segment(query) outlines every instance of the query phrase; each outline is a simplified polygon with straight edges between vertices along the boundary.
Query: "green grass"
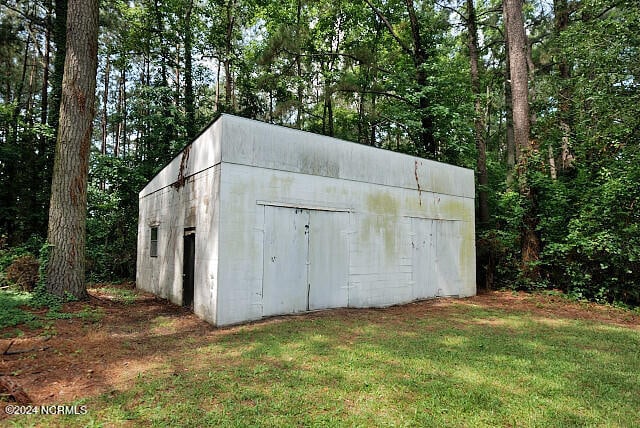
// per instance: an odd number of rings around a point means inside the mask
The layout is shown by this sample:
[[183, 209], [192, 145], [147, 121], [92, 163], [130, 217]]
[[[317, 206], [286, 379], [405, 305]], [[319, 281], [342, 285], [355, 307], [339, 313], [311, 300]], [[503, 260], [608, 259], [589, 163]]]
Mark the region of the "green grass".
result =
[[0, 290], [0, 329], [14, 326], [25, 323], [33, 323], [37, 318], [31, 313], [22, 309], [22, 308], [30, 303], [31, 299], [31, 295], [30, 293], [5, 290]]
[[[66, 312], [62, 309], [62, 305], [61, 301], [56, 301], [55, 304], [51, 305], [46, 312], [34, 313], [34, 310], [41, 309], [42, 303], [42, 298], [35, 297], [35, 293], [7, 290], [0, 290], [0, 329], [4, 329], [10, 327], [25, 325], [30, 328], [41, 328], [48, 325], [50, 320], [61, 319], [81, 318], [93, 322], [98, 321], [102, 316], [101, 310], [85, 305], [82, 310], [75, 312]], [[6, 331], [2, 338], [17, 337], [23, 333], [19, 328], [12, 331]]]
[[104, 286], [99, 289], [101, 292], [109, 295], [113, 301], [119, 302], [128, 305], [134, 304], [138, 296], [136, 292], [132, 289], [124, 288], [120, 288], [113, 286]]
[[640, 423], [640, 331], [599, 322], [571, 320], [453, 303], [446, 311], [434, 310], [423, 315], [388, 315], [386, 311], [355, 313], [349, 318], [325, 315], [246, 326], [214, 334], [207, 340], [192, 340], [166, 359], [163, 367], [141, 375], [131, 387], [82, 402], [89, 408], [88, 415], [46, 419], [14, 418], [14, 423], [45, 422], [62, 425], [93, 426], [131, 425], [164, 427], [169, 426], [328, 426], [416, 426], [491, 427], [495, 426], [558, 427], [585, 426], [630, 427]]

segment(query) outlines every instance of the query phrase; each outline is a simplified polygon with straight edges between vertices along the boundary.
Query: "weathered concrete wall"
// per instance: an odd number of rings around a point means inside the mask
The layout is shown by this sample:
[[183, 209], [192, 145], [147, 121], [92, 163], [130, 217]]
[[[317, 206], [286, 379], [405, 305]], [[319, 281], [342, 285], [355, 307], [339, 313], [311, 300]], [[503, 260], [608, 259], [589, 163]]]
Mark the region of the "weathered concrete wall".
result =
[[[183, 240], [185, 229], [195, 227], [195, 235], [194, 308], [195, 314], [215, 324], [216, 316], [215, 312], [217, 292], [218, 241], [220, 164], [185, 178], [183, 186], [167, 186], [139, 199], [138, 245], [137, 264], [137, 287], [168, 299], [177, 304], [182, 304]], [[150, 231], [153, 226], [158, 226], [158, 257], [150, 257]]]
[[180, 153], [166, 166], [140, 191], [139, 196], [143, 197], [159, 190], [164, 189], [173, 184], [182, 177], [188, 177], [220, 163], [221, 159], [221, 151], [222, 121], [219, 120], [213, 123], [198, 136], [193, 143], [188, 146]]
[[[383, 306], [436, 296], [467, 296], [475, 294], [474, 202], [471, 198], [437, 194], [402, 188], [231, 164], [223, 163], [221, 179], [220, 258], [220, 284], [232, 283], [234, 287], [220, 287], [218, 297], [218, 325], [230, 324], [277, 313], [265, 307], [265, 301], [273, 298], [266, 293], [275, 291], [268, 277], [269, 272], [277, 272], [273, 279], [284, 296], [309, 296], [310, 300], [293, 307], [282, 305], [289, 312], [340, 306], [364, 307]], [[289, 251], [285, 248], [271, 248], [271, 234], [298, 251]], [[307, 254], [299, 243], [304, 232], [308, 233]], [[297, 222], [295, 211], [308, 212], [308, 216]], [[329, 302], [314, 306], [314, 294]], [[300, 270], [301, 266], [307, 270], [306, 276]], [[289, 257], [284, 262], [278, 257]]]
[[473, 172], [467, 169], [424, 159], [319, 135], [232, 116], [222, 116], [222, 132], [224, 143], [221, 148], [221, 157], [223, 162], [253, 166], [265, 168], [383, 185], [474, 198], [475, 192], [473, 181], [469, 182], [469, 178], [473, 178]]
[[[473, 171], [422, 159], [231, 116], [223, 116], [141, 190], [138, 263], [138, 286], [180, 304], [182, 300], [182, 276], [183, 232], [186, 227], [196, 227], [196, 254], [194, 312], [216, 325], [227, 325], [276, 314], [342, 306], [363, 307], [388, 305], [437, 296], [466, 296], [475, 294], [474, 189]], [[150, 226], [159, 226], [159, 257], [148, 257]]]

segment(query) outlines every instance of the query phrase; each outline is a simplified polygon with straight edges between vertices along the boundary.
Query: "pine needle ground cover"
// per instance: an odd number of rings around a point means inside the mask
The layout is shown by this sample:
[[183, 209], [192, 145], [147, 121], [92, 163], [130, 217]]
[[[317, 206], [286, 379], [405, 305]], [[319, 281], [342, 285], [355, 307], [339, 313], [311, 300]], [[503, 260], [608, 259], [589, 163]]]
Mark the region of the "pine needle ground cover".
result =
[[[24, 354], [2, 363], [11, 370], [24, 367], [16, 376], [39, 404], [62, 403], [86, 406], [86, 415], [50, 416], [13, 416], [3, 421], [20, 426], [36, 424], [46, 426], [415, 426], [635, 426], [640, 418], [640, 314], [632, 311], [574, 302], [548, 294], [529, 295], [498, 292], [461, 300], [435, 300], [378, 310], [336, 310], [274, 319], [225, 329], [214, 329], [183, 310], [146, 295], [138, 295], [135, 303], [121, 301], [118, 293], [94, 301], [104, 315], [100, 322], [77, 319], [56, 321], [57, 335], [49, 341], [57, 353]], [[51, 396], [44, 385], [41, 392], [29, 371], [37, 371], [37, 359], [50, 357], [48, 364], [56, 368], [56, 359], [63, 359], [69, 374], [65, 380], [55, 369], [48, 379], [40, 373], [40, 382], [55, 381], [58, 389], [67, 387], [65, 394]], [[66, 343], [65, 323], [77, 326], [78, 337]], [[24, 338], [37, 334], [37, 330], [24, 332]]]

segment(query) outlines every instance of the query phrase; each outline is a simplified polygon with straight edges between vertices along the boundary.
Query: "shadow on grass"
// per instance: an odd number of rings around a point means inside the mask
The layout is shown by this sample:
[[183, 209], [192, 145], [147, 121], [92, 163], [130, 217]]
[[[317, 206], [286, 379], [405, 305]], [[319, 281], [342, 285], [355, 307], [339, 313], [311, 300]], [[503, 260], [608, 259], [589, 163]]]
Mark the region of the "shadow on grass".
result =
[[[126, 340], [133, 345], [120, 356], [121, 360], [155, 360], [153, 369], [145, 371], [128, 387], [88, 400], [89, 415], [49, 419], [51, 423], [80, 426], [103, 423], [107, 425], [133, 424], [160, 426], [535, 426], [634, 425], [640, 405], [639, 331], [590, 321], [550, 320], [525, 314], [453, 304], [441, 311], [437, 308], [421, 313], [404, 314], [400, 311], [339, 311], [273, 320], [219, 331], [179, 312], [174, 314], [152, 307], [132, 329], [113, 330], [109, 340]], [[104, 347], [106, 338], [97, 336], [92, 346]]]

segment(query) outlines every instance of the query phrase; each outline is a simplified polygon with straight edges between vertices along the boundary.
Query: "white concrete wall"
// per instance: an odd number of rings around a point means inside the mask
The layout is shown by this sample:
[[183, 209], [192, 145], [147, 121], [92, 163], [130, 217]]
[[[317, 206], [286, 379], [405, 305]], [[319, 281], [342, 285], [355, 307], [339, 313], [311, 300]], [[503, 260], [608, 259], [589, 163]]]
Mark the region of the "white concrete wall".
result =
[[[185, 228], [195, 228], [194, 312], [202, 318], [214, 323], [216, 318], [217, 275], [218, 257], [218, 237], [220, 164], [214, 167], [206, 169], [187, 178], [183, 187], [165, 187], [139, 199], [138, 251], [137, 258], [137, 287], [182, 305], [183, 239]], [[152, 226], [158, 226], [158, 257], [150, 257], [150, 231]]]
[[[182, 240], [185, 227], [196, 226], [196, 254], [194, 312], [216, 325], [232, 324], [278, 313], [343, 306], [363, 307], [392, 305], [426, 297], [453, 295], [466, 296], [475, 294], [474, 179], [471, 170], [231, 116], [224, 115], [141, 190], [137, 286], [180, 304], [182, 300]], [[159, 224], [159, 258], [149, 258], [149, 232], [151, 224]], [[172, 187], [181, 171], [188, 179], [183, 187]]]
[[[474, 199], [465, 197], [439, 194], [395, 187], [233, 164], [223, 163], [221, 178], [220, 258], [217, 324], [222, 325], [240, 322], [275, 314], [264, 310], [263, 302], [272, 296], [263, 296], [265, 272], [270, 272], [271, 254], [265, 254], [265, 236], [269, 234], [268, 210], [273, 206], [296, 207], [310, 211], [310, 245], [309, 254], [311, 295], [342, 296], [330, 301], [332, 306], [372, 307], [402, 303], [422, 298], [450, 295], [466, 296], [475, 294]], [[300, 295], [300, 288], [307, 284], [288, 284], [287, 279], [299, 277], [300, 257], [291, 256], [290, 260], [278, 265], [282, 293]], [[313, 270], [319, 256], [344, 253], [344, 263], [340, 263], [340, 257], [333, 260], [329, 269]], [[432, 258], [414, 254], [420, 232], [427, 246], [434, 246]], [[314, 213], [325, 213], [318, 228], [314, 231]], [[284, 239], [289, 239], [286, 226], [278, 234]], [[412, 223], [424, 222], [420, 229], [412, 228]], [[331, 223], [331, 214], [342, 218]], [[301, 310], [296, 305], [289, 312]], [[448, 240], [453, 229], [455, 236]]]
[[217, 124], [222, 121], [222, 133], [224, 141], [221, 148], [221, 159], [225, 162], [300, 173], [413, 189], [472, 198], [476, 197], [473, 181], [473, 171], [455, 166], [398, 153], [374, 148], [364, 145], [233, 116], [223, 115]]
[[165, 189], [175, 183], [178, 179], [180, 175], [180, 170], [182, 165], [182, 176], [187, 177], [195, 174], [220, 163], [221, 157], [221, 149], [222, 121], [219, 120], [213, 123], [198, 136], [193, 143], [188, 146], [181, 152], [155, 176], [150, 181], [139, 193], [139, 198], [160, 190]]

